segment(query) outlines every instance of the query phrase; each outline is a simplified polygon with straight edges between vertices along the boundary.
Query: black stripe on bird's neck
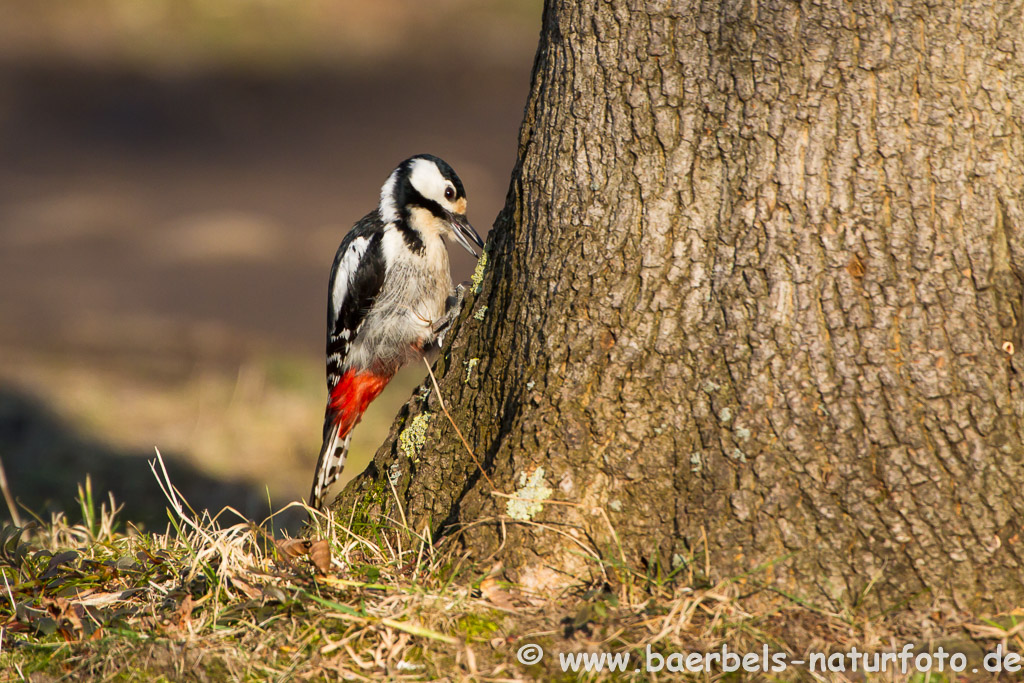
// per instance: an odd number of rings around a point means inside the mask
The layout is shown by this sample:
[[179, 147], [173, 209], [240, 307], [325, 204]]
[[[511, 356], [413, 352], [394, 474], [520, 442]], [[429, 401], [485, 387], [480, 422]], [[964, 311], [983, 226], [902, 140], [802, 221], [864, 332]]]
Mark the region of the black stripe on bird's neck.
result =
[[400, 232], [408, 248], [414, 253], [419, 254], [423, 254], [425, 247], [423, 240], [419, 232], [409, 224], [410, 215], [408, 210], [403, 210], [402, 214], [396, 223], [396, 227]]

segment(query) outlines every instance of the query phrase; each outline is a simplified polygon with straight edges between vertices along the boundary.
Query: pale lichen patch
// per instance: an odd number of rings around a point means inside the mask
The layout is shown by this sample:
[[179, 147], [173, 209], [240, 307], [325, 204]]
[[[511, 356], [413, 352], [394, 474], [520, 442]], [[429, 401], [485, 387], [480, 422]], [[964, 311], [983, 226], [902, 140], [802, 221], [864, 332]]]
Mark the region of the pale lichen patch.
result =
[[483, 321], [487, 311], [488, 307], [485, 305], [480, 307], [474, 314], [474, 319], [479, 321]]
[[418, 454], [424, 445], [426, 440], [426, 433], [432, 414], [427, 412], [423, 412], [415, 416], [410, 423], [399, 435], [399, 445], [401, 450], [410, 458], [415, 458]]
[[488, 252], [485, 247], [477, 263], [473, 274], [471, 277], [472, 288], [471, 289], [472, 293], [479, 294], [482, 289], [482, 283], [488, 260]]
[[537, 467], [529, 476], [526, 471], [520, 473], [519, 480], [519, 487], [515, 493], [516, 498], [508, 500], [506, 504], [506, 511], [510, 518], [522, 521], [527, 521], [531, 519], [543, 509], [542, 501], [550, 498], [553, 492], [544, 482], [545, 471], [543, 467]]
[[703, 465], [702, 460], [702, 453], [698, 451], [691, 454], [689, 459], [691, 464], [691, 471], [695, 473], [701, 473]]
[[480, 359], [475, 357], [463, 362], [466, 368], [465, 383], [469, 381], [475, 368], [476, 368], [480, 361]]

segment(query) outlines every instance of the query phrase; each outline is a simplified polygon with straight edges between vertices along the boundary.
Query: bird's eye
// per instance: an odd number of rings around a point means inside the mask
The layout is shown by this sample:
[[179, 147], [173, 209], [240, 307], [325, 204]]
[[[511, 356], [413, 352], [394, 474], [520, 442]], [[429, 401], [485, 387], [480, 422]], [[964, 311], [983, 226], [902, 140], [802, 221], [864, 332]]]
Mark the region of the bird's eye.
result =
[[455, 196], [455, 191], [452, 186], [448, 186], [445, 190], [444, 195], [446, 200], [451, 201]]

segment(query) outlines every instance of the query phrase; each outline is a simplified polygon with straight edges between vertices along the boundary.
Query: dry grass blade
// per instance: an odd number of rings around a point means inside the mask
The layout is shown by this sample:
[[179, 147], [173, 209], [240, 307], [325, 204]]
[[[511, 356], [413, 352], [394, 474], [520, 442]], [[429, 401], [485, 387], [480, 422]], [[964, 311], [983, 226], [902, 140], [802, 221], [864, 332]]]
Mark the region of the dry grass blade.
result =
[[983, 638], [1004, 639], [1012, 638], [1024, 632], [1024, 620], [1008, 628], [1004, 628], [997, 625], [971, 624], [965, 624], [965, 628], [975, 636]]
[[13, 497], [10, 491], [2, 459], [0, 459], [0, 490], [3, 496], [13, 523], [18, 527], [22, 527], [23, 523], [18, 511]]
[[436, 393], [440, 405], [449, 422], [456, 432], [465, 449], [492, 490], [497, 491], [497, 488], [475, 455], [461, 431], [453, 419], [448, 410], [444, 401], [438, 384], [429, 362], [424, 357], [424, 362]]
[[410, 634], [453, 645], [459, 643], [458, 639], [445, 635], [433, 630], [408, 622], [404, 622], [389, 618], [382, 618], [381, 623], [385, 625], [405, 632]]

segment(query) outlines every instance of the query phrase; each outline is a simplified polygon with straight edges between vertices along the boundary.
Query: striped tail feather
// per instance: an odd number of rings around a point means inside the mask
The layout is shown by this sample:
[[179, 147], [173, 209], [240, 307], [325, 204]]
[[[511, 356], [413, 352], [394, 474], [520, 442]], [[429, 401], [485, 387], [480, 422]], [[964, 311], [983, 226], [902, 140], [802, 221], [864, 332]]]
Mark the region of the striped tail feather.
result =
[[325, 417], [323, 444], [319, 455], [309, 500], [309, 506], [322, 510], [324, 495], [329, 486], [338, 479], [342, 471], [351, 439], [351, 432], [369, 405], [379, 394], [394, 375], [352, 368], [346, 371], [331, 390]]
[[309, 505], [317, 509], [322, 509], [324, 493], [339, 477], [344, 465], [352, 434], [342, 435], [340, 432], [341, 422], [329, 420], [326, 425], [326, 433], [316, 466], [315, 475], [310, 495]]

